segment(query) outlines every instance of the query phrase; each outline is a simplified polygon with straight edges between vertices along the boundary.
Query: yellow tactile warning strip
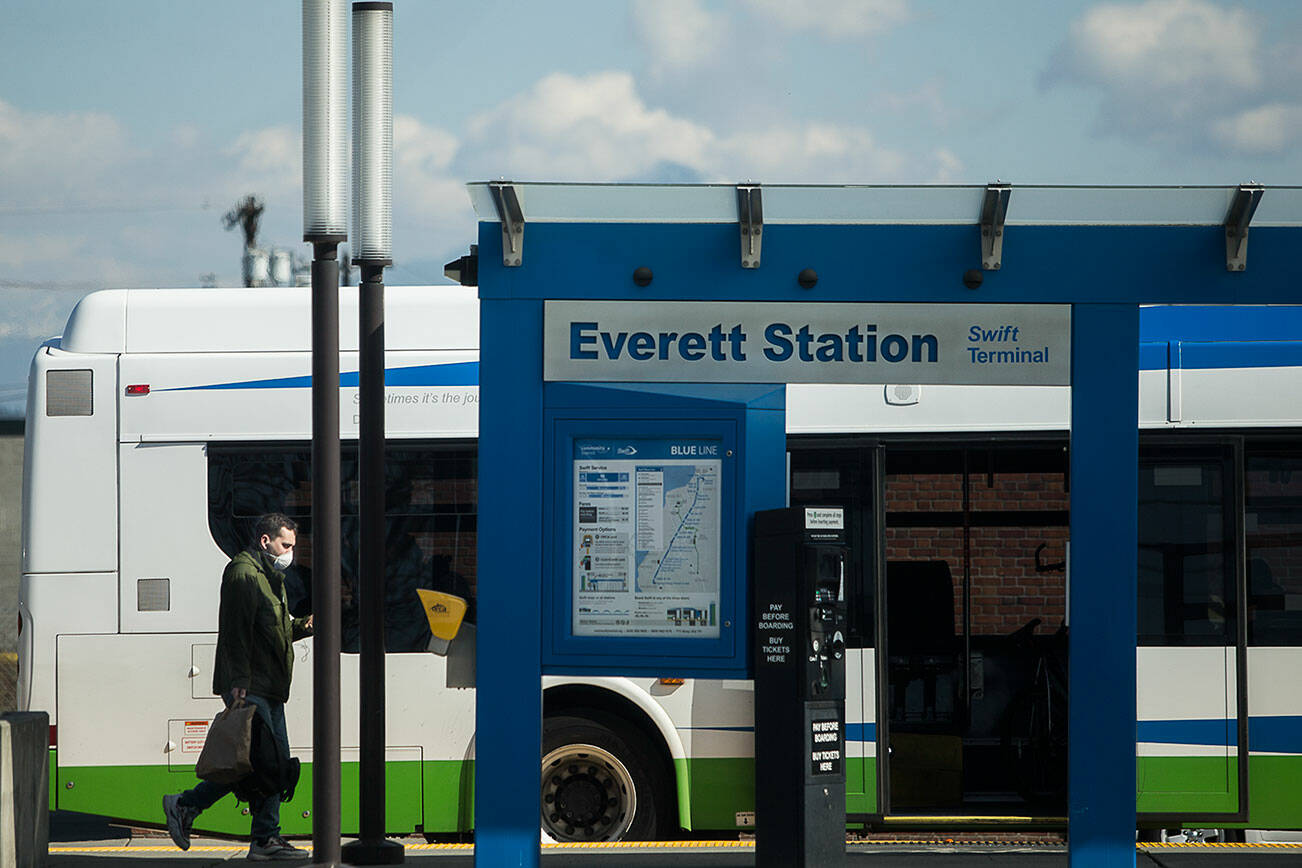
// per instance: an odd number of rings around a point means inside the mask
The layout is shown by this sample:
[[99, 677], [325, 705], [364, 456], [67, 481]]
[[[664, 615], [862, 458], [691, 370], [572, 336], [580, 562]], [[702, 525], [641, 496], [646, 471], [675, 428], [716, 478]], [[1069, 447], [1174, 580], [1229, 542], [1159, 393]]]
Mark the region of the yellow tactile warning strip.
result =
[[1222, 843], [1218, 842], [1198, 843], [1163, 842], [1148, 842], [1137, 844], [1139, 850], [1160, 849], [1190, 849], [1194, 850], [1203, 849], [1302, 849], [1302, 842], [1266, 842], [1244, 843]]
[[1044, 826], [1067, 826], [1067, 817], [994, 816], [987, 815], [971, 816], [908, 815], [887, 815], [882, 818], [883, 825], [901, 824], [906, 825], [930, 825], [953, 826], [966, 824], [985, 825], [1011, 825], [1027, 827]]

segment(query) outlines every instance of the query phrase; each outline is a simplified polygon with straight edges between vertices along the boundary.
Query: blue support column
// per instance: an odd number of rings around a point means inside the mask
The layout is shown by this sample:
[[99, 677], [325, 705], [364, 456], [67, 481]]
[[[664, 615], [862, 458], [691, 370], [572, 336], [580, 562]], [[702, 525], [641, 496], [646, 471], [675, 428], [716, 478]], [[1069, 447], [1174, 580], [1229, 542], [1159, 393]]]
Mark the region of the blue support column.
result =
[[1136, 770], [1135, 749], [1136, 691], [1138, 418], [1138, 306], [1131, 304], [1075, 304], [1072, 312], [1070, 633], [1069, 696], [1069, 860], [1072, 868], [1135, 866]]
[[536, 868], [540, 859], [539, 774], [541, 754], [542, 699], [541, 692], [542, 483], [543, 461], [541, 301], [481, 299], [480, 355], [478, 577], [477, 688], [475, 754], [475, 865], [487, 867]]

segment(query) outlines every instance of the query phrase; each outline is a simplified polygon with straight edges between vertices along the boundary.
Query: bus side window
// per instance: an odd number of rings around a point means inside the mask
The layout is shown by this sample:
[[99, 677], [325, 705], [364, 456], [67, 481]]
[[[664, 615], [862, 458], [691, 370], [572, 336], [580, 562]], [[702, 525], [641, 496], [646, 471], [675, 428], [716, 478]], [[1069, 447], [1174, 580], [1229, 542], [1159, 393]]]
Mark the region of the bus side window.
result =
[[1257, 646], [1302, 646], [1302, 452], [1293, 447], [1289, 449], [1250, 451], [1245, 458], [1245, 521], [1248, 609], [1248, 643]]
[[1233, 557], [1233, 509], [1229, 506], [1228, 463], [1223, 454], [1165, 449], [1160, 453], [1141, 456], [1139, 479], [1138, 621], [1140, 646], [1209, 646], [1234, 644], [1237, 632]]
[[[391, 652], [424, 652], [430, 640], [429, 628], [417, 594], [419, 588], [442, 590], [467, 599], [466, 624], [475, 623], [477, 470], [475, 445], [462, 443], [390, 442], [386, 448], [386, 649]], [[245, 443], [231, 444], [209, 443], [209, 528], [215, 542], [230, 557], [246, 546], [256, 516], [281, 511], [299, 522], [299, 543], [294, 565], [286, 572], [286, 591], [292, 613], [298, 616], [311, 612], [311, 454], [304, 444]], [[345, 444], [342, 456], [341, 584], [344, 652], [358, 651], [357, 594], [358, 582], [357, 445]]]

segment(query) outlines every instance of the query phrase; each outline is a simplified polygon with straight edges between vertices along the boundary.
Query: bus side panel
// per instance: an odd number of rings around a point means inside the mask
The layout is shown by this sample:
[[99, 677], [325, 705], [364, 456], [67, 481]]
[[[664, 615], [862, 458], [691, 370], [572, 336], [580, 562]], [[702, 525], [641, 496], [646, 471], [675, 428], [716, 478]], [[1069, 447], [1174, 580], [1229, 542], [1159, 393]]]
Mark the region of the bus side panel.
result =
[[[123, 355], [121, 365], [123, 383], [150, 385], [150, 394], [123, 398], [122, 441], [286, 440], [306, 438], [310, 431], [310, 353], [278, 352], [274, 353], [236, 353]], [[478, 388], [476, 351], [400, 351], [386, 353], [386, 432], [389, 437], [430, 436], [474, 437], [477, 433]], [[340, 431], [346, 440], [357, 436], [357, 353], [341, 353]]]
[[1233, 813], [1238, 810], [1236, 676], [1234, 647], [1144, 647], [1137, 648], [1137, 759], [1138, 811], [1164, 813]]
[[[1295, 398], [1302, 390], [1302, 367], [1251, 367], [1184, 370], [1180, 374], [1183, 421], [1204, 425], [1219, 425], [1237, 427], [1264, 426], [1295, 426], [1302, 417], [1302, 407]], [[1221, 355], [1231, 358], [1234, 345], [1192, 344], [1185, 343], [1185, 356], [1202, 357], [1209, 363], [1212, 356]], [[1302, 355], [1302, 342], [1278, 342], [1277, 351]], [[1202, 346], [1201, 354], [1194, 351]]]
[[859, 814], [878, 813], [877, 784], [876, 667], [875, 650], [871, 648], [846, 650], [846, 700], [845, 707], [847, 812]]
[[22, 640], [19, 647], [19, 704], [26, 709], [47, 711], [52, 726], [59, 724], [56, 696], [56, 640], [61, 633], [115, 633], [117, 629], [117, 573], [82, 573], [78, 574], [25, 574], [20, 578], [19, 595], [24, 616]]
[[[681, 707], [674, 708], [660, 698], [676, 721], [688, 756], [679, 772], [687, 777], [691, 805], [690, 828], [694, 830], [730, 829], [750, 826], [753, 821], [755, 775], [754, 754], [753, 681], [695, 679], [677, 690], [690, 689], [690, 713]], [[875, 813], [877, 809], [877, 754], [875, 656], [873, 649], [851, 649], [847, 656], [846, 745], [847, 813]]]
[[[117, 570], [117, 387], [116, 355], [74, 355], [48, 348], [35, 356], [30, 374], [23, 482], [24, 515], [21, 529], [24, 573], [65, 573]], [[81, 376], [72, 372], [89, 372], [89, 391], [83, 390]]]
[[1249, 748], [1249, 827], [1268, 829], [1302, 829], [1302, 723], [1302, 687], [1297, 674], [1302, 671], [1302, 647], [1249, 647], [1248, 654]]
[[[193, 769], [208, 722], [222, 706], [210, 692], [215, 633], [60, 637], [60, 740], [67, 745], [51, 772], [60, 783], [58, 807], [144, 822], [155, 822], [159, 796], [194, 786]], [[408, 832], [420, 825], [428, 832], [460, 832], [471, 828], [474, 690], [451, 685], [444, 658], [431, 654], [393, 654], [387, 658], [387, 736], [386, 823], [391, 831]], [[310, 834], [311, 757], [312, 698], [311, 641], [296, 642], [296, 676], [286, 714], [292, 753], [304, 763], [297, 797], [282, 813], [283, 828], [290, 834]], [[344, 818], [346, 832], [357, 830], [357, 655], [343, 656], [341, 719], [343, 724]], [[200, 823], [202, 830], [240, 835], [247, 831], [248, 819], [222, 801]]]
[[221, 577], [228, 560], [213, 539], [209, 526], [207, 447], [202, 443], [136, 443], [120, 445], [121, 489], [121, 628], [123, 632], [211, 631], [216, 629]]
[[687, 770], [690, 790], [691, 828], [695, 830], [730, 829], [740, 825], [739, 813], [754, 815], [754, 757], [753, 682], [748, 680], [695, 679], [687, 682], [691, 689], [690, 716], [685, 719], [675, 714], [687, 756]]
[[[161, 823], [161, 796], [195, 786], [194, 765], [202, 748], [210, 719], [223, 707], [221, 700], [191, 683], [211, 679], [211, 652], [216, 636], [209, 634], [66, 635], [58, 637], [58, 704], [61, 711], [58, 758], [59, 808], [140, 822]], [[416, 698], [406, 687], [416, 682], [409, 666], [391, 666], [389, 717], [386, 783], [386, 831], [407, 833], [422, 823], [423, 747], [406, 740], [412, 715], [400, 715]], [[292, 754], [303, 761], [302, 776], [293, 799], [281, 806], [282, 827], [287, 835], [311, 833], [312, 782], [311, 751], [312, 708], [310, 677], [295, 684], [285, 715]], [[342, 800], [344, 832], [357, 832], [357, 656], [347, 655], [342, 672], [343, 782]], [[223, 799], [204, 814], [196, 829], [240, 836], [247, 833], [250, 821], [234, 798]], [[310, 659], [311, 641], [295, 643], [297, 661]], [[431, 730], [439, 723], [417, 714], [418, 722]]]

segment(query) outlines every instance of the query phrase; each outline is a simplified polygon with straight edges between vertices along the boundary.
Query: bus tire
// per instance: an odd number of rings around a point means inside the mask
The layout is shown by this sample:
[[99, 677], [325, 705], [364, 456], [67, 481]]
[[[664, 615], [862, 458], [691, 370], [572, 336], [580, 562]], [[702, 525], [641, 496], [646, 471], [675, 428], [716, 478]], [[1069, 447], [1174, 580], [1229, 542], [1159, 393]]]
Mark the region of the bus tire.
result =
[[668, 828], [661, 818], [666, 815], [671, 801], [664, 771], [655, 751], [640, 732], [612, 716], [586, 711], [550, 717], [544, 721], [540, 797], [542, 834], [556, 841], [654, 840]]

